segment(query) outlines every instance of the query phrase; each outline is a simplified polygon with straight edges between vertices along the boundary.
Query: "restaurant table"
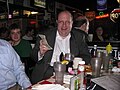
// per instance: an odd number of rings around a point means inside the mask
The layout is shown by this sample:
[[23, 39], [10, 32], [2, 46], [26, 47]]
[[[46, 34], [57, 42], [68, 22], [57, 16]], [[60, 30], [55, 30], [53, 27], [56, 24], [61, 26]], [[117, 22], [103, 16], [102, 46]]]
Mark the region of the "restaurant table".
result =
[[[50, 84], [55, 84], [55, 73], [54, 75], [47, 79], [41, 81], [31, 86], [31, 88], [27, 89], [30, 90], [32, 90], [32, 86], [33, 87], [37, 86], [37, 85]], [[63, 86], [66, 88], [70, 88], [70, 78], [74, 76], [72, 75], [71, 75], [67, 73], [64, 75], [64, 79], [62, 87]], [[87, 82], [87, 84], [85, 85], [89, 86], [90, 85], [91, 73], [89, 71], [88, 74], [85, 78]]]
[[[104, 73], [106, 74], [102, 74], [100, 77], [94, 78], [93, 78], [91, 74], [86, 75], [85, 79], [86, 81], [86, 90], [120, 90], [120, 73]], [[43, 80], [33, 85], [32, 86], [30, 89], [27, 90], [32, 90], [32, 87], [34, 87], [38, 85], [49, 84], [55, 84], [55, 76], [53, 76], [45, 80]], [[64, 81], [65, 82], [62, 86], [66, 87], [64, 88], [69, 88], [70, 86], [70, 81], [69, 83]], [[65, 76], [70, 78], [73, 76], [69, 75], [67, 75]]]
[[[28, 90], [32, 90], [32, 87], [34, 87], [38, 85], [47, 84], [55, 84], [55, 76], [51, 76], [50, 78], [43, 80], [31, 86]], [[63, 85], [65, 88], [69, 88], [69, 86], [70, 84], [63, 83], [62, 87]]]

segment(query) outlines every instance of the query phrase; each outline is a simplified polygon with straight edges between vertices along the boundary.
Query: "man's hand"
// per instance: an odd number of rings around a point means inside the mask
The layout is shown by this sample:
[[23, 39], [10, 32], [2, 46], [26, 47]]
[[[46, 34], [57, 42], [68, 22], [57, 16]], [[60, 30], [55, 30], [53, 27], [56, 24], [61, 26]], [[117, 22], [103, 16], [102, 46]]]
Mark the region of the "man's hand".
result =
[[49, 49], [45, 44], [42, 39], [41, 41], [40, 39], [40, 47], [39, 45], [40, 51], [40, 55], [43, 56]]

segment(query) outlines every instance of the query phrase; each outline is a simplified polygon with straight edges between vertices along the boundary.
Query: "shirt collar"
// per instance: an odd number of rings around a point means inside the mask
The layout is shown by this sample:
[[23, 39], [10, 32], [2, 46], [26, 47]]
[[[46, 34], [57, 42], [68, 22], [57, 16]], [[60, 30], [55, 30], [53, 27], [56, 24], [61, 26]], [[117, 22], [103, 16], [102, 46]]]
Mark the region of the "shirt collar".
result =
[[[60, 39], [63, 39], [58, 32], [57, 30], [57, 36], [56, 37]], [[70, 32], [68, 35], [68, 37], [67, 35], [64, 39], [70, 38], [71, 36]]]

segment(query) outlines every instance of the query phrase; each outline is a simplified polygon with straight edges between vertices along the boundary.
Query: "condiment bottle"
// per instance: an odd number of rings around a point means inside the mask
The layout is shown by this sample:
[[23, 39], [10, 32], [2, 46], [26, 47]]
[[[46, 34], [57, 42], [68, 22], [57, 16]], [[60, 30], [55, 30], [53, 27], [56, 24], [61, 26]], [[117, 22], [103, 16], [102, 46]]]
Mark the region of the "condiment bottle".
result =
[[76, 74], [77, 76], [78, 70], [78, 66], [80, 61], [82, 61], [82, 58], [78, 57], [75, 57], [73, 61], [73, 66], [74, 74]]
[[85, 88], [84, 80], [84, 76], [85, 66], [85, 61], [80, 61], [78, 66], [78, 70], [80, 77], [80, 90], [84, 90], [82, 89]]
[[110, 43], [106, 46], [106, 50], [108, 54], [112, 51], [112, 47]]
[[79, 73], [86, 71], [85, 70], [85, 61], [79, 61], [78, 69]]
[[91, 55], [92, 57], [96, 57], [97, 51], [97, 45], [94, 45], [93, 49], [91, 51]]
[[73, 76], [70, 80], [70, 90], [79, 90], [80, 88], [80, 82], [81, 84], [80, 79], [81, 78], [77, 75]]
[[[76, 72], [75, 72], [73, 77], [70, 79], [70, 90], [80, 90], [81, 83], [82, 77], [81, 75], [83, 74], [77, 74], [77, 72]], [[85, 62], [81, 60], [83, 59], [81, 58], [76, 57], [74, 58], [73, 67], [75, 70], [76, 71], [77, 68], [77, 71], [79, 67], [80, 69], [79, 64], [81, 65], [80, 62]], [[82, 70], [81, 69], [81, 71], [82, 71]], [[84, 77], [84, 76], [83, 75], [83, 77]]]

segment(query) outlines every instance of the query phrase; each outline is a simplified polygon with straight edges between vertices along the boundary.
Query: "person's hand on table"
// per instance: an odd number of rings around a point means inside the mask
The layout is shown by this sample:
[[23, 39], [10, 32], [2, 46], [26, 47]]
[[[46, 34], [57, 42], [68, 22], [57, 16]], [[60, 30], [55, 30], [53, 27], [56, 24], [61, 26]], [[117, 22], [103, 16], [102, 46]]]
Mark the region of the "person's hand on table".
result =
[[34, 86], [40, 85], [39, 82], [36, 84], [32, 85], [25, 89], [28, 90], [32, 90], [32, 87], [36, 87]]
[[28, 90], [32, 90], [32, 88], [30, 89], [25, 89]]
[[32, 85], [27, 88], [25, 89], [28, 90], [32, 90]]

